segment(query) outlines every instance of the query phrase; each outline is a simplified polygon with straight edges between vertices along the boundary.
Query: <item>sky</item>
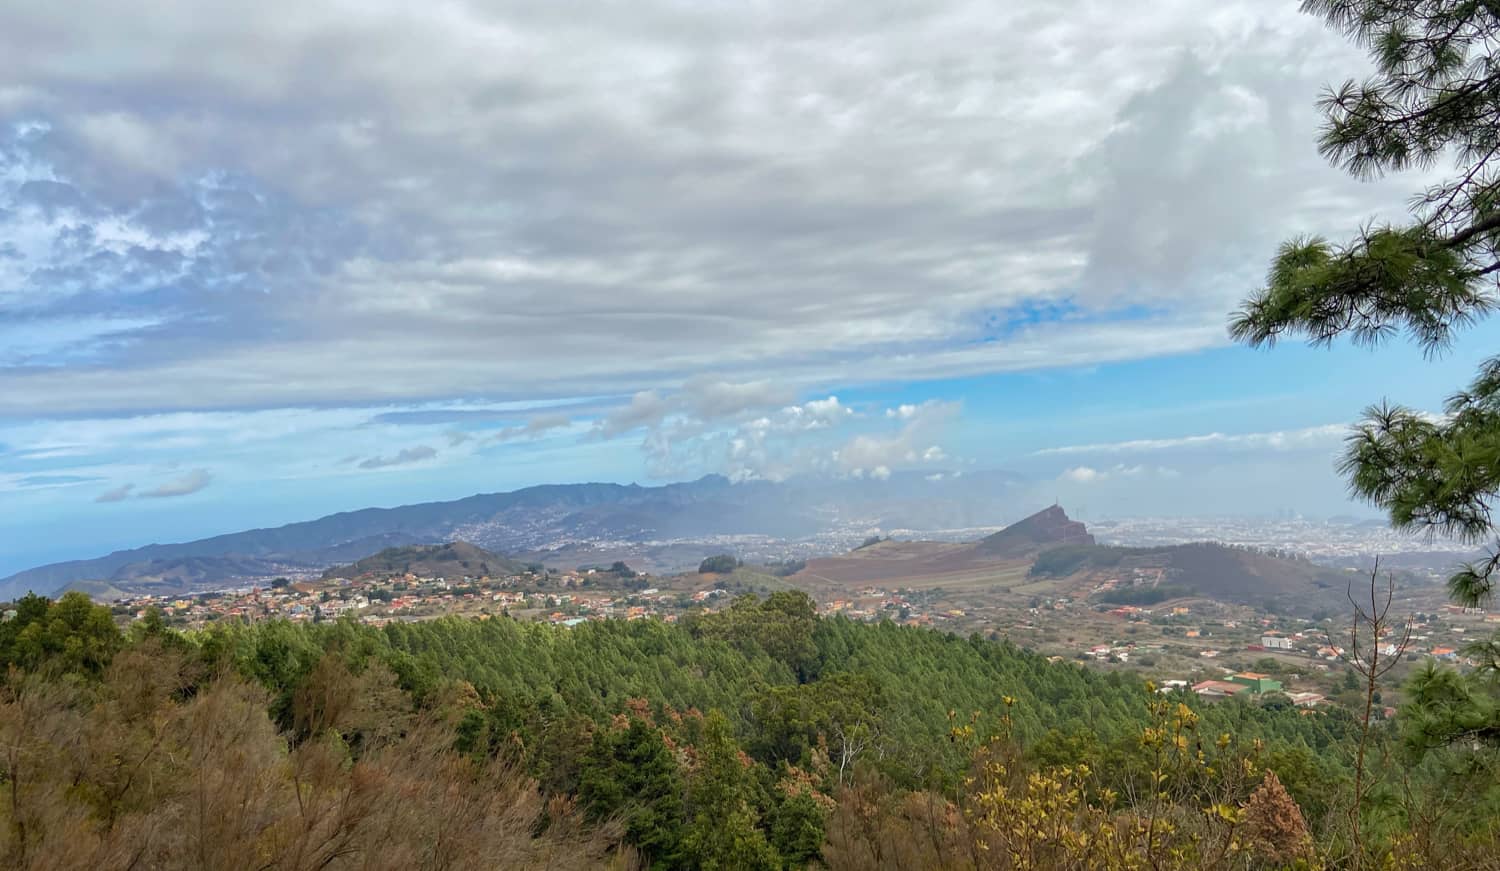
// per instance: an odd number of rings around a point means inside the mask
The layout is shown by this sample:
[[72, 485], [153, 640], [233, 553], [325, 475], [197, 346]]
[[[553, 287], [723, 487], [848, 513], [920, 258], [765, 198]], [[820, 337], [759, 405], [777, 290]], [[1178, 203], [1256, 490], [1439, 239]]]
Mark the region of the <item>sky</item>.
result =
[[11, 4], [0, 11], [0, 574], [55, 560], [329, 514], [573, 480], [661, 483], [715, 473], [737, 480], [1012, 469], [1034, 482], [1028, 496], [1101, 517], [1139, 514], [1372, 513], [1348, 501], [1333, 464], [1349, 423], [1382, 398], [1434, 411], [1497, 345], [1500, 327], [1482, 323], [1435, 360], [1399, 342], [1382, 349], [1237, 348], [1226, 337], [1227, 316], [1257, 286], [1278, 243], [1300, 233], [1343, 238], [1363, 221], [1400, 219], [1423, 174], [1359, 181], [1324, 163], [1315, 149], [1320, 88], [1369, 70], [1363, 54], [1287, 0], [1119, 3], [842, 0], [814, 3], [263, 2], [216, 10], [168, 0], [126, 17], [115, 4]]

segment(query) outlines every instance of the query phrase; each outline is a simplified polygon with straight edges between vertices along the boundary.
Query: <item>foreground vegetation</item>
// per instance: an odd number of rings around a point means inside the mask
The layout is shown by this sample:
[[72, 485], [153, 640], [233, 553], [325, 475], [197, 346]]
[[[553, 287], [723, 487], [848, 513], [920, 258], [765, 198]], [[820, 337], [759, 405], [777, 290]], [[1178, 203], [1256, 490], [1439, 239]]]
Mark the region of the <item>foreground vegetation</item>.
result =
[[1310, 714], [1279, 701], [1209, 705], [1000, 644], [916, 629], [817, 618], [806, 596], [782, 592], [681, 623], [606, 621], [566, 628], [504, 620], [445, 619], [375, 628], [348, 622], [238, 624], [178, 635], [151, 613], [124, 632], [82, 595], [24, 599], [0, 629], [0, 859], [6, 867], [295, 868], [351, 867], [1028, 868], [1491, 867], [1498, 860], [1496, 753], [1483, 739], [1483, 688], [1451, 673], [1431, 672], [1406, 734], [1341, 709]]

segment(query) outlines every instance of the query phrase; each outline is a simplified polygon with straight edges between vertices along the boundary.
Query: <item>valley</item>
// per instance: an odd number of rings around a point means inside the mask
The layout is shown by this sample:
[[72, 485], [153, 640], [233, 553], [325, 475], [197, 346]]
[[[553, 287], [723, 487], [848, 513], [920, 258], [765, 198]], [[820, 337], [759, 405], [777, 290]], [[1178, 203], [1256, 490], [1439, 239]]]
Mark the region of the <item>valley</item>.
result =
[[[884, 622], [1007, 641], [1055, 659], [1194, 686], [1244, 672], [1273, 673], [1307, 699], [1335, 696], [1348, 668], [1337, 640], [1346, 631], [1349, 592], [1369, 577], [1247, 548], [1205, 543], [1132, 548], [1096, 544], [1087, 527], [1053, 505], [1000, 530], [971, 541], [902, 540], [874, 535], [841, 554], [761, 564], [722, 556], [733, 571], [661, 570], [631, 559], [639, 550], [605, 545], [505, 556], [463, 541], [387, 548], [343, 566], [204, 593], [127, 592], [106, 584], [79, 583], [76, 587], [108, 601], [125, 624], [159, 607], [172, 625], [200, 629], [221, 622], [352, 620], [373, 625], [416, 622], [453, 615], [482, 619], [509, 618], [570, 626], [605, 619], [677, 621], [691, 615], [721, 610], [742, 595], [798, 589], [812, 597], [820, 613], [859, 622]], [[1466, 664], [1459, 652], [1469, 636], [1485, 631], [1498, 617], [1447, 605], [1442, 587], [1411, 571], [1399, 573], [1395, 612], [1413, 615], [1413, 636], [1402, 671], [1428, 660]], [[677, 561], [694, 556], [707, 567], [712, 547], [701, 543], [676, 550]]]

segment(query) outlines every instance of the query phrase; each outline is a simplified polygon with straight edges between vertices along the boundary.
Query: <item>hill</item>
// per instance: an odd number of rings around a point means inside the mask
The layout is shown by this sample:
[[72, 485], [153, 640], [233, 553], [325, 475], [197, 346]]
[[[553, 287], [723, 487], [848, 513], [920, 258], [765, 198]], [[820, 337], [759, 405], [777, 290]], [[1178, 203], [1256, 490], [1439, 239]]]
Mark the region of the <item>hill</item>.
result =
[[256, 530], [174, 545], [153, 545], [112, 553], [104, 557], [52, 564], [21, 572], [0, 581], [0, 601], [32, 591], [46, 594], [60, 591], [75, 581], [102, 579], [129, 593], [166, 593], [203, 591], [249, 579], [269, 577], [279, 574], [322, 569], [332, 564], [348, 561], [384, 547], [423, 541], [410, 533], [390, 532], [334, 542], [320, 547], [305, 547], [302, 539], [311, 537], [298, 531], [285, 534], [282, 529]]
[[411, 574], [423, 577], [497, 577], [524, 572], [524, 566], [520, 563], [463, 541], [457, 541], [439, 545], [416, 545], [389, 548], [345, 566], [330, 569], [323, 573], [323, 578], [352, 578], [364, 575], [385, 576]]
[[979, 472], [930, 480], [919, 474], [897, 474], [883, 481], [818, 479], [733, 483], [720, 475], [655, 487], [601, 483], [549, 485], [390, 508], [366, 508], [272, 528], [254, 529], [175, 544], [153, 544], [89, 559], [62, 562], [29, 569], [0, 580], [0, 601], [29, 592], [52, 593], [77, 580], [106, 579], [125, 589], [208, 589], [294, 571], [319, 571], [389, 547], [463, 540], [497, 552], [540, 551], [583, 541], [638, 542], [688, 541], [722, 535], [804, 536], [855, 520], [885, 527], [930, 528], [981, 524], [1007, 510], [1007, 496], [1020, 480], [1005, 472]]
[[69, 584], [62, 592], [81, 592], [97, 602], [109, 602], [129, 597], [129, 592], [115, 587], [106, 581], [98, 580], [80, 580]]
[[1344, 608], [1349, 574], [1320, 566], [1305, 561], [1274, 556], [1252, 549], [1207, 542], [1151, 548], [1130, 548], [1087, 544], [1058, 547], [1038, 555], [1028, 573], [1035, 578], [1060, 578], [1083, 574], [1120, 579], [1143, 577], [1146, 585], [1176, 588], [1183, 592], [1219, 601], [1253, 606], [1282, 613], [1305, 613]]
[[1129, 548], [1097, 544], [1084, 525], [1069, 518], [1061, 507], [1053, 505], [979, 541], [965, 544], [924, 541], [881, 541], [842, 556], [811, 560], [796, 580], [806, 588], [828, 594], [868, 585], [956, 590], [993, 597], [1010, 593], [1028, 599], [1037, 594], [1079, 596], [1112, 579], [1120, 591], [1131, 591], [1145, 601], [1158, 586], [1164, 595], [1191, 595], [1283, 613], [1307, 614], [1343, 608], [1348, 576], [1340, 571], [1247, 549], [1206, 542], [1150, 548]]
[[900, 582], [904, 585], [926, 586], [944, 583], [970, 585], [998, 572], [1019, 569], [1021, 574], [1037, 554], [1050, 548], [1093, 544], [1094, 540], [1082, 523], [1072, 520], [1060, 506], [1053, 505], [976, 542], [965, 543], [885, 540], [867, 543], [843, 556], [811, 560], [798, 577], [815, 587], [824, 582], [833, 586]]
[[1070, 519], [1060, 505], [1053, 505], [1007, 527], [975, 544], [975, 551], [986, 556], [1014, 557], [1031, 555], [1051, 547], [1066, 545], [1092, 545], [1096, 542], [1083, 523]]

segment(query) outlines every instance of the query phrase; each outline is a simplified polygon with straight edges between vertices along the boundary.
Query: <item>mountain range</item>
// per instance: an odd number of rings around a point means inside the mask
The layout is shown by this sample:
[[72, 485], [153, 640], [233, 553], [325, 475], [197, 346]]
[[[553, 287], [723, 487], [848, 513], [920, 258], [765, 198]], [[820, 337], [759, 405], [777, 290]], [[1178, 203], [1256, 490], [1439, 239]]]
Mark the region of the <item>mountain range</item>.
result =
[[183, 543], [147, 545], [94, 558], [55, 563], [29, 569], [0, 580], [0, 600], [33, 591], [46, 595], [83, 581], [132, 591], [183, 592], [212, 589], [281, 573], [319, 571], [356, 560], [386, 548], [462, 540], [495, 552], [515, 553], [589, 542], [642, 543], [741, 535], [799, 538], [857, 522], [880, 528], [931, 529], [988, 525], [1012, 515], [1022, 479], [1008, 472], [972, 472], [961, 475], [898, 473], [885, 480], [803, 479], [734, 483], [719, 475], [656, 487], [602, 483], [550, 485], [391, 508], [368, 508], [280, 526], [225, 534]]

